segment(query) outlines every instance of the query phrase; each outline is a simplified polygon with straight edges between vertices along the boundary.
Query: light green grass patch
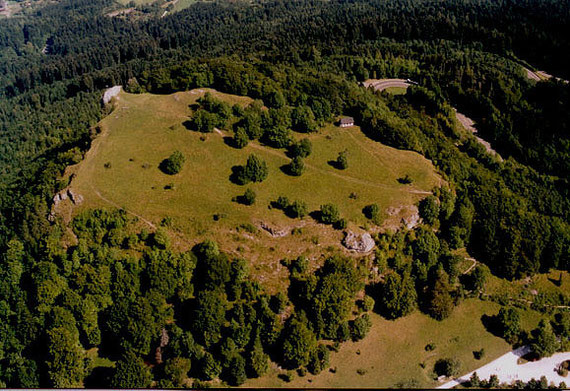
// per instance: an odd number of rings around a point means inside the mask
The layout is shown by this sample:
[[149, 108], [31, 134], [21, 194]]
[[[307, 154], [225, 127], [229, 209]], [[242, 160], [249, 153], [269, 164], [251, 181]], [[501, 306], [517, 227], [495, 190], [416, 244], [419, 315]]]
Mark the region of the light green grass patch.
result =
[[402, 95], [406, 94], [407, 88], [401, 87], [389, 87], [384, 90], [387, 92], [394, 95]]
[[[296, 377], [291, 383], [286, 383], [276, 377], [281, 372], [275, 367], [264, 378], [248, 380], [243, 386], [250, 387], [291, 387], [296, 388], [315, 387], [320, 388], [343, 387], [363, 387], [384, 388], [393, 387], [402, 382], [408, 386], [433, 388], [439, 384], [433, 380], [431, 373], [435, 362], [438, 358], [455, 357], [461, 361], [461, 373], [467, 373], [495, 359], [511, 350], [511, 346], [502, 339], [493, 335], [486, 330], [481, 321], [482, 315], [495, 315], [501, 307], [497, 304], [469, 298], [459, 305], [448, 319], [439, 322], [419, 312], [393, 321], [387, 320], [377, 315], [372, 315], [373, 325], [371, 330], [364, 340], [355, 343], [349, 342], [342, 344], [339, 353], [331, 353], [331, 368], [336, 368], [336, 373], [326, 370], [316, 376], [308, 374], [304, 377]], [[524, 311], [523, 322], [525, 326], [534, 325], [538, 316], [534, 311]], [[474, 358], [473, 352], [485, 348], [485, 356], [480, 361]], [[435, 344], [435, 350], [429, 352], [424, 349], [429, 342]], [[360, 369], [366, 373], [361, 375], [356, 372]]]

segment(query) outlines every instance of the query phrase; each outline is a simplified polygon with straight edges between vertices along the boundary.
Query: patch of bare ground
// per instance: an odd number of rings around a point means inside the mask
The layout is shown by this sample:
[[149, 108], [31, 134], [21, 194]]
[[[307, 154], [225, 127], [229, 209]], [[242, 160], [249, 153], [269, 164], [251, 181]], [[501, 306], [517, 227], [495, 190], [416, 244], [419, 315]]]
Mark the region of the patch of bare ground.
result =
[[475, 122], [470, 118], [454, 109], [456, 116], [456, 118], [463, 127], [465, 129], [472, 133], [480, 144], [484, 146], [487, 152], [492, 155], [497, 157], [501, 161], [503, 160], [498, 153], [492, 148], [491, 144], [478, 136]]

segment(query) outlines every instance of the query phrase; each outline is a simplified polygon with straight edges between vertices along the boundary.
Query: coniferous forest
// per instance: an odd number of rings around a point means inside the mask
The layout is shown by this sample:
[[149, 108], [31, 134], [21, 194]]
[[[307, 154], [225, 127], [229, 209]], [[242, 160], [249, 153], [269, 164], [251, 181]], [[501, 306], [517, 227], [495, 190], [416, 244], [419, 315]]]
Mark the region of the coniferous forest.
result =
[[[370, 327], [369, 310], [393, 320], [417, 309], [436, 319], [446, 318], [464, 291], [476, 291], [488, 272], [511, 281], [554, 269], [570, 272], [570, 84], [563, 81], [570, 78], [570, 3], [556, 0], [389, 0], [207, 1], [163, 17], [119, 18], [106, 15], [116, 4], [110, 0], [60, 0], [39, 5], [24, 16], [0, 19], [0, 387], [182, 387], [189, 376], [196, 387], [218, 378], [232, 386], [266, 373], [272, 361], [289, 370], [301, 368], [315, 375], [327, 368], [332, 344], [364, 338]], [[227, 253], [212, 241], [203, 241], [184, 253], [176, 250], [160, 227], [153, 232], [139, 229], [134, 218], [121, 210], [92, 210], [76, 215], [69, 226], [49, 216], [55, 194], [69, 185], [63, 178], [65, 167], [80, 162], [97, 134], [95, 124], [110, 112], [100, 101], [104, 89], [121, 84], [127, 92], [165, 94], [202, 87], [253, 98], [278, 116], [281, 109], [290, 108], [293, 124], [306, 130], [344, 114], [352, 116], [369, 138], [395, 148], [418, 152], [432, 162], [447, 184], [418, 205], [425, 224], [413, 230], [376, 235], [376, 261], [389, 271], [381, 282], [367, 286], [367, 268], [342, 255], [328, 257], [316, 271], [303, 257], [283, 261], [289, 271], [288, 291], [272, 295], [249, 276], [248, 261]], [[455, 128], [453, 107], [477, 120], [479, 133], [505, 160], [496, 159], [475, 141], [463, 141]], [[244, 143], [259, 138], [281, 145], [281, 139], [256, 122], [269, 121], [259, 109], [241, 113]], [[365, 79], [406, 78], [418, 82], [401, 96], [375, 92], [360, 85]], [[481, 262], [471, 278], [459, 279], [453, 250], [464, 247]], [[567, 313], [552, 324], [563, 344], [570, 336]], [[94, 348], [115, 366], [99, 367], [84, 353]], [[558, 77], [536, 82], [528, 78], [524, 68], [545, 71]], [[70, 230], [78, 238], [76, 246], [64, 241]], [[557, 297], [553, 304], [568, 305], [570, 299]], [[365, 289], [366, 297], [356, 300], [356, 293]]]

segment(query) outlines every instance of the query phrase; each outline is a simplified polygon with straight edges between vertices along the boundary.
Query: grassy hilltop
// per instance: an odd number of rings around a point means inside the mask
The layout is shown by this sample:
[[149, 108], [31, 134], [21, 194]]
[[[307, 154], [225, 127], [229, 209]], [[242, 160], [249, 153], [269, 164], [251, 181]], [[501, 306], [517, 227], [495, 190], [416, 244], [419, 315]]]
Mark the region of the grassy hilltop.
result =
[[[380, 206], [382, 220], [387, 217], [386, 208], [413, 205], [441, 181], [430, 162], [416, 153], [387, 147], [365, 137], [358, 127], [340, 128], [331, 124], [313, 134], [293, 134], [296, 139], [308, 137], [313, 144], [313, 153], [305, 160], [306, 170], [300, 177], [287, 175], [282, 169], [290, 162], [284, 151], [253, 142], [241, 150], [227, 145], [232, 132], [222, 131], [205, 134], [188, 130], [183, 124], [192, 114], [191, 105], [208, 91], [226, 103], [246, 106], [253, 101], [249, 98], [219, 93], [212, 90], [203, 89], [169, 95], [131, 94], [122, 92], [117, 100], [115, 110], [100, 123], [101, 134], [94, 142], [84, 161], [70, 170], [76, 174], [70, 187], [85, 198], [80, 208], [121, 207], [156, 226], [167, 217], [171, 233], [182, 248], [192, 245], [184, 239], [189, 236], [195, 241], [213, 237], [228, 251], [238, 252], [260, 260], [255, 268], [264, 279], [275, 271], [277, 261], [285, 256], [296, 256], [302, 253], [315, 254], [330, 246], [341, 250], [342, 232], [318, 223], [310, 217], [291, 219], [280, 210], [268, 208], [270, 203], [283, 195], [306, 203], [310, 213], [326, 202], [338, 205], [341, 216], [347, 219], [351, 230], [358, 231], [364, 226], [377, 230], [361, 213], [364, 206], [375, 203]], [[233, 166], [244, 164], [252, 152], [268, 163], [269, 176], [264, 182], [240, 186], [229, 181]], [[187, 157], [181, 172], [175, 175], [167, 175], [158, 168], [161, 162], [175, 150], [179, 150]], [[301, 228], [296, 234], [274, 239], [266, 232], [238, 232], [237, 228], [244, 225], [258, 226], [262, 223], [281, 229]], [[246, 206], [231, 200], [249, 188], [257, 193], [255, 205]], [[343, 150], [347, 151], [349, 166], [346, 170], [338, 170], [329, 164]], [[397, 181], [407, 174], [414, 182], [406, 186]], [[402, 216], [390, 216], [390, 221], [398, 223]]]

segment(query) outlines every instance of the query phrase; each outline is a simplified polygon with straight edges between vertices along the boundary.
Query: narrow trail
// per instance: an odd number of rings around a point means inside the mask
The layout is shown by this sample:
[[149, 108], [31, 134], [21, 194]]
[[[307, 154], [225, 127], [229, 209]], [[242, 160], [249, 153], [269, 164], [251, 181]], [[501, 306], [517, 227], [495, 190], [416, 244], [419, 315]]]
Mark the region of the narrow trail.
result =
[[[102, 200], [110, 205], [123, 210], [129, 214], [136, 217], [142, 221], [155, 231], [158, 227], [147, 219], [140, 215], [136, 213], [121, 206], [115, 202], [103, 196], [98, 190], [91, 186], [91, 188], [96, 195]], [[168, 231], [174, 236], [181, 242], [189, 246], [191, 246], [196, 243], [185, 238], [183, 234], [169, 229]]]
[[[346, 181], [362, 185], [367, 186], [385, 189], [400, 190], [395, 186], [386, 185], [372, 182], [337, 173], [332, 171], [322, 169], [306, 163], [305, 166], [311, 169], [326, 175], [330, 175], [343, 180]], [[285, 161], [291, 160], [283, 153], [265, 146], [253, 143], [249, 143], [248, 145], [255, 149], [266, 152], [272, 155], [280, 158]], [[405, 190], [409, 193], [423, 195], [431, 195], [433, 192], [417, 190]], [[220, 130], [216, 128], [213, 130], [222, 137], [230, 137]]]
[[126, 211], [127, 213], [132, 215], [138, 218], [142, 221], [148, 225], [153, 229], [156, 229], [156, 226], [151, 222], [140, 215], [137, 214], [125, 208], [113, 201], [105, 197], [96, 189], [91, 185], [91, 189], [100, 199], [109, 204], [115, 207]]

